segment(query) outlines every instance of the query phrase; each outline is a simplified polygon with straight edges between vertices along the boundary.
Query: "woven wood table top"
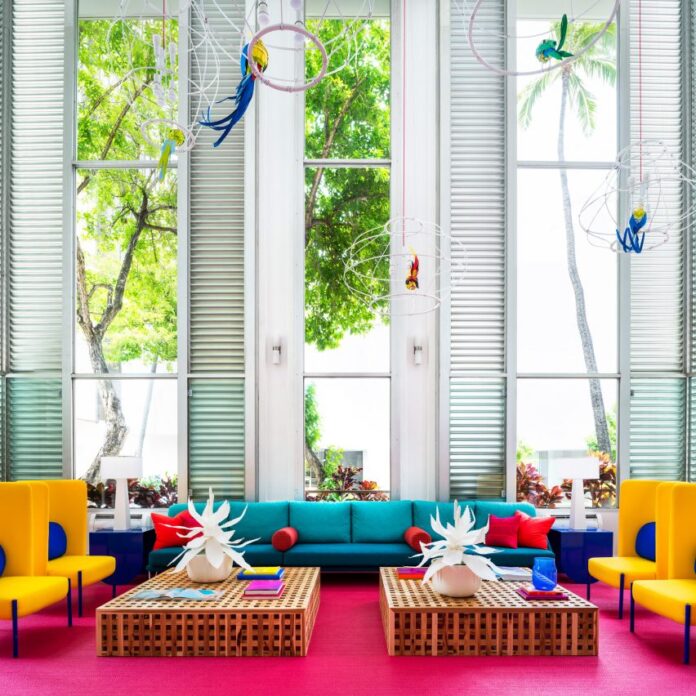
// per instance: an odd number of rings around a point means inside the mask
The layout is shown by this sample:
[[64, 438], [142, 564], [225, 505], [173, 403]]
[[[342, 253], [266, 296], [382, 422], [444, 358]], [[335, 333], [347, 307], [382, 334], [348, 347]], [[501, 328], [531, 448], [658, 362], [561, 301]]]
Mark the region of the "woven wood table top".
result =
[[457, 608], [486, 611], [499, 608], [515, 610], [544, 611], [582, 609], [596, 609], [595, 605], [563, 588], [569, 596], [569, 600], [551, 601], [529, 601], [522, 598], [516, 591], [523, 583], [503, 581], [483, 581], [480, 589], [474, 596], [467, 598], [454, 598], [441, 595], [434, 591], [429, 583], [424, 583], [420, 580], [399, 580], [396, 568], [380, 568], [380, 575], [389, 609], [398, 610], [441, 610], [446, 611]]
[[[277, 612], [305, 610], [309, 608], [312, 592], [318, 580], [320, 568], [314, 567], [286, 568], [282, 579], [285, 583], [284, 593], [279, 598], [243, 598], [243, 592], [248, 583], [237, 579], [239, 568], [234, 568], [231, 576], [223, 582], [206, 584], [192, 582], [185, 572], [176, 573], [172, 570], [168, 570], [150, 579], [98, 608], [98, 612], [163, 612], [175, 613], [184, 612], [189, 613], [199, 611], [205, 613], [242, 611], [249, 612]], [[220, 597], [210, 600], [163, 599], [148, 600], [136, 599], [135, 595], [144, 590], [166, 590], [176, 588], [209, 589], [224, 593]]]

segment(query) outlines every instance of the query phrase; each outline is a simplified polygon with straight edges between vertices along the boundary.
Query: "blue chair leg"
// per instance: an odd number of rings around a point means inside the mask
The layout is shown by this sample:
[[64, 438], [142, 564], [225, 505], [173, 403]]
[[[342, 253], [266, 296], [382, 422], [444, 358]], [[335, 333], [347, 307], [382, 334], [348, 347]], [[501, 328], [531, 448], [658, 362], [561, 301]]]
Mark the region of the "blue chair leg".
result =
[[82, 575], [82, 571], [78, 571], [77, 577], [78, 579], [78, 616], [81, 617], [83, 616], [83, 594]]
[[619, 619], [623, 619], [624, 599], [625, 582], [625, 578], [624, 574], [620, 574], [620, 585], [619, 608], [619, 613], [618, 615]]
[[633, 594], [633, 583], [631, 583], [630, 590], [630, 632], [635, 632], [635, 600]]
[[690, 664], [690, 639], [691, 617], [691, 605], [686, 605], [685, 610], [685, 618], [684, 641], [684, 664]]
[[116, 596], [116, 584], [112, 585], [112, 598], [115, 598]]
[[12, 600], [12, 616], [13, 638], [13, 658], [18, 658], [18, 650], [19, 646], [18, 641], [18, 604], [17, 600]]
[[591, 584], [588, 582], [586, 585], [586, 598], [589, 602], [591, 598]]
[[73, 623], [72, 610], [72, 593], [71, 580], [72, 579], [68, 578], [67, 606], [67, 614], [68, 626], [72, 627]]

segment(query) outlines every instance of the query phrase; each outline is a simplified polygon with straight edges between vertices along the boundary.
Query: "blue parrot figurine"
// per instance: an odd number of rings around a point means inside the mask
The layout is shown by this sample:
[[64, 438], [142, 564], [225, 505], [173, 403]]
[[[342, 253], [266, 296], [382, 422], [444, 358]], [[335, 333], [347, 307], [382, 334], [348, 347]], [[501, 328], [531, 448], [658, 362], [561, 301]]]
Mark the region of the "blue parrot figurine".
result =
[[181, 129], [175, 128], [168, 131], [168, 136], [162, 144], [160, 158], [158, 163], [159, 175], [159, 180], [162, 181], [165, 177], [171, 156], [176, 152], [176, 148], [182, 146], [185, 141], [185, 135]]
[[[236, 106], [233, 112], [221, 119], [215, 121], [211, 120], [210, 107], [205, 119], [200, 121], [201, 125], [222, 132], [213, 147], [218, 147], [225, 139], [231, 130], [242, 117], [250, 104], [254, 93], [255, 78], [248, 61], [248, 43], [242, 49], [240, 64], [242, 79], [238, 85], [234, 96], [223, 99], [216, 103], [233, 100]], [[268, 65], [268, 51], [261, 40], [257, 40], [254, 46], [252, 58], [260, 71], [264, 72]]]
[[568, 51], [562, 50], [566, 40], [568, 27], [568, 16], [564, 14], [561, 21], [559, 41], [548, 39], [541, 42], [536, 49], [535, 55], [539, 62], [544, 63], [549, 62], [552, 58], [561, 61], [574, 55]]
[[647, 222], [647, 212], [641, 205], [633, 210], [627, 227], [622, 235], [617, 228], [616, 233], [617, 239], [621, 248], [625, 253], [629, 253], [633, 252], [638, 254], [642, 252], [645, 239], [645, 232], [641, 232]]

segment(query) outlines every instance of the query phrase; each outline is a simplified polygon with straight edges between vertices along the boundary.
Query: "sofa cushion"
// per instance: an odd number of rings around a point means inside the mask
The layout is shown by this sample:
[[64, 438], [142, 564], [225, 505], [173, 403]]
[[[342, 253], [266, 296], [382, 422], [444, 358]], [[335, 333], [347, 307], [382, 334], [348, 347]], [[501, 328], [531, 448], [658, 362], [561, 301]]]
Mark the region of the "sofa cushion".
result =
[[508, 548], [516, 548], [519, 546], [518, 541], [518, 532], [521, 518], [516, 515], [509, 517], [500, 517], [493, 515], [489, 515], [489, 529], [486, 535], [485, 544], [489, 546], [498, 546]]
[[636, 537], [635, 549], [638, 556], [647, 560], [656, 561], [656, 522], [649, 522], [641, 526]]
[[534, 506], [528, 503], [510, 503], [499, 501], [476, 501], [476, 518], [475, 529], [479, 529], [485, 526], [488, 522], [489, 515], [494, 515], [498, 517], [512, 517], [518, 510], [525, 513], [531, 517], [536, 517], [536, 510]]
[[288, 526], [288, 502], [255, 502], [231, 501], [230, 520], [239, 517], [246, 506], [246, 512], [243, 518], [235, 527], [235, 539], [243, 538], [246, 540], [259, 538], [258, 544], [271, 544], [273, 535], [277, 530]]
[[[252, 544], [244, 548], [244, 558], [251, 566], [269, 566], [282, 565], [282, 554], [274, 549], [271, 544]], [[171, 563], [182, 551], [182, 547], [169, 547], [161, 549], [154, 550], [150, 553], [149, 557], [147, 570], [151, 572], [160, 572], [169, 568]]]
[[[188, 510], [188, 503], [178, 503], [171, 506], [167, 511], [168, 516], [174, 517], [184, 511]], [[199, 501], [194, 503], [194, 508], [201, 514], [204, 509], [207, 501]], [[214, 501], [213, 509], [217, 510], [224, 501], [219, 499]]]
[[554, 524], [556, 518], [552, 517], [547, 517], [535, 518], [531, 517], [524, 512], [518, 510], [515, 514], [520, 520], [520, 524], [518, 534], [518, 542], [520, 546], [538, 549], [547, 549], [549, 545], [548, 535], [549, 531]]
[[341, 568], [377, 568], [383, 566], [392, 566], [415, 565], [416, 561], [412, 557], [414, 553], [405, 542], [395, 543], [353, 543], [349, 544], [333, 543], [314, 543], [304, 544], [300, 542], [284, 554], [284, 565], [289, 566], [315, 566]]
[[53, 560], [61, 557], [66, 554], [68, 540], [65, 530], [60, 523], [49, 521], [48, 542], [48, 560]]
[[349, 543], [351, 530], [351, 504], [347, 502], [289, 502], [289, 525], [297, 530], [299, 538], [299, 544], [314, 543]]
[[403, 536], [408, 546], [418, 553], [422, 553], [421, 544], [429, 545], [432, 541], [432, 536], [426, 531], [419, 527], [413, 526], [407, 529]]
[[404, 532], [413, 525], [411, 501], [391, 501], [387, 502], [351, 502], [351, 540], [355, 543], [397, 543], [403, 541]]
[[192, 516], [188, 510], [183, 510], [174, 517], [155, 513], [151, 513], [151, 518], [156, 536], [153, 549], [157, 549], [171, 547], [179, 547], [186, 543], [190, 540], [184, 537], [187, 533], [186, 531], [177, 527], [186, 527], [191, 529], [195, 527], [201, 528], [199, 524]]
[[288, 550], [297, 543], [299, 536], [297, 530], [292, 527], [285, 527], [278, 530], [272, 535], [272, 544], [275, 550], [283, 552]]
[[[413, 525], [421, 528], [429, 533], [434, 541], [441, 540], [443, 537], [432, 530], [430, 518], [435, 517], [436, 509], [439, 509], [440, 519], [443, 524], [453, 523], [454, 517], [454, 507], [452, 502], [443, 502], [421, 501], [417, 500], [413, 502]], [[463, 515], [465, 507], [470, 507], [473, 514], [476, 512], [476, 503], [467, 501], [460, 501], [459, 506]]]
[[499, 566], [517, 566], [532, 567], [536, 557], [546, 557], [555, 558], [553, 552], [549, 549], [537, 549], [525, 547], [519, 547], [515, 549], [502, 547], [495, 547], [499, 552], [493, 553], [487, 556], [495, 564]]

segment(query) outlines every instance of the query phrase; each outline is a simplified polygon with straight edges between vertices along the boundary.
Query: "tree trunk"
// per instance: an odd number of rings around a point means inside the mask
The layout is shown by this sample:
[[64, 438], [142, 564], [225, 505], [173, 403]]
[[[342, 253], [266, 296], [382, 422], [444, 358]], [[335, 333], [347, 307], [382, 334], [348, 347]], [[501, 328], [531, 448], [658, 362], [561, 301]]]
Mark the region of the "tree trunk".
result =
[[304, 452], [305, 462], [309, 465], [310, 475], [314, 480], [317, 487], [319, 486], [322, 480], [323, 474], [322, 464], [315, 452], [312, 449], [307, 442], [305, 437], [304, 444]]
[[[148, 381], [143, 412], [138, 434], [136, 440], [135, 456], [140, 457], [142, 456], [143, 447], [149, 419], [149, 415], [151, 407], [154, 383], [153, 379]], [[154, 375], [157, 371], [158, 361], [156, 357], [150, 365], [150, 373]]]
[[[575, 298], [576, 318], [583, 351], [585, 366], [588, 373], [597, 373], [597, 366], [592, 337], [587, 319], [584, 291], [577, 264], [575, 245], [575, 236], [571, 200], [566, 169], [561, 169], [560, 174], [565, 224], [567, 263], [568, 272]], [[590, 378], [589, 383], [591, 402], [598, 446], [600, 451], [611, 455], [611, 446], [600, 380], [596, 378]], [[565, 162], [565, 150], [564, 145], [566, 116], [569, 90], [568, 82], [569, 74], [566, 68], [560, 68], [563, 70], [561, 103], [558, 140], [558, 162]]]

